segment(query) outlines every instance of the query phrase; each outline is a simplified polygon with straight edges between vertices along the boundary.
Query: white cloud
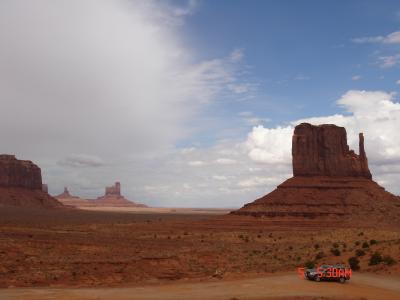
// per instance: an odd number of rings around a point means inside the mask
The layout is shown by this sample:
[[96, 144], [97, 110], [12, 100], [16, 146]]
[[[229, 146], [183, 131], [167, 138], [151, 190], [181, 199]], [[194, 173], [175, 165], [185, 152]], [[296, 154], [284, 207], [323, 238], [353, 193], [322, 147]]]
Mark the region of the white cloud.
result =
[[218, 158], [215, 162], [218, 164], [226, 165], [235, 164], [237, 163], [237, 161], [233, 159], [227, 158]]
[[218, 180], [224, 181], [228, 179], [228, 177], [227, 176], [215, 175], [214, 174], [213, 179]]
[[251, 159], [258, 162], [268, 163], [272, 164], [279, 163], [285, 163], [289, 164], [291, 161], [290, 153], [291, 145], [291, 138], [293, 129], [292, 126], [272, 128], [265, 128], [261, 125], [252, 128], [254, 129], [249, 133], [246, 143], [246, 146], [249, 151], [248, 154]]
[[395, 82], [397, 83], [395, 84], [400, 85], [400, 79]]
[[359, 75], [354, 75], [354, 77], [353, 75], [351, 79], [354, 81], [360, 80], [361, 78], [361, 76]]
[[198, 161], [190, 161], [189, 160], [188, 165], [197, 167], [198, 166], [202, 166], [206, 164], [204, 161], [200, 161], [196, 160]]
[[238, 114], [241, 118], [247, 125], [254, 126], [263, 124], [272, 121], [268, 118], [261, 118], [253, 115], [253, 113], [248, 111], [244, 111], [239, 113]]
[[244, 53], [243, 49], [236, 49], [231, 53], [230, 57], [232, 61], [236, 62], [242, 60], [242, 59], [244, 55]]
[[396, 55], [385, 56], [379, 57], [380, 65], [381, 68], [390, 68], [394, 66], [399, 63], [400, 59], [400, 54], [396, 54]]
[[277, 179], [276, 177], [260, 177], [256, 176], [248, 179], [242, 180], [238, 182], [238, 186], [240, 187], [249, 188], [258, 187], [262, 186], [265, 187], [278, 184]]
[[60, 166], [61, 165], [73, 167], [99, 167], [104, 165], [104, 162], [99, 157], [83, 154], [72, 154], [61, 160], [59, 162]]
[[394, 44], [400, 44], [400, 31], [396, 31], [391, 33], [386, 36], [378, 36], [364, 37], [356, 38], [352, 39], [353, 42], [358, 43], [375, 43]]

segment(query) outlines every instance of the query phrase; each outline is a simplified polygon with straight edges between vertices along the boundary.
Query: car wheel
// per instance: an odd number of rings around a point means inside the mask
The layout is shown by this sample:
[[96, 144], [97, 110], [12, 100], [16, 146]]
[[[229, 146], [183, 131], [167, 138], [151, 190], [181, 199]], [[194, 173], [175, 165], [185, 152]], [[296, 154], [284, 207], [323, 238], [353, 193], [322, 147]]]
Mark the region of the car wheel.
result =
[[318, 275], [315, 279], [315, 281], [320, 282], [321, 280], [321, 279]]
[[340, 280], [339, 278], [340, 283], [345, 283], [346, 279], [344, 277], [340, 277]]

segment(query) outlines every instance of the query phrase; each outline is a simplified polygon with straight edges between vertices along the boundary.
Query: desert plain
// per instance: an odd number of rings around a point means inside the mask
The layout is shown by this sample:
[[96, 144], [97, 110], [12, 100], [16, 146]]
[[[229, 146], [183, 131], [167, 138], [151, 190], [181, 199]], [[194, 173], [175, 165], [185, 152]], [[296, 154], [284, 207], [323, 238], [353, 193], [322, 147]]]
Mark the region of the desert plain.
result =
[[[268, 219], [230, 215], [226, 211], [209, 209], [198, 212], [187, 209], [174, 209], [170, 211], [152, 209], [147, 212], [112, 208], [99, 210], [61, 209], [44, 209], [4, 207], [0, 210], [0, 288], [0, 299], [27, 299], [31, 300], [48, 299], [144, 299], [400, 299], [400, 269], [398, 264], [389, 265], [385, 263], [369, 266], [370, 255], [376, 252], [390, 256], [398, 262], [400, 258], [400, 233], [397, 227], [376, 228], [375, 223], [363, 228], [343, 226], [339, 223], [320, 224], [314, 220], [297, 222], [290, 220], [272, 221]], [[347, 263], [349, 257], [356, 256], [357, 250], [363, 250], [364, 254], [360, 256], [360, 270], [354, 272], [352, 279], [344, 285], [334, 282], [317, 283], [300, 278], [295, 270], [312, 260], [317, 264], [342, 262]]]

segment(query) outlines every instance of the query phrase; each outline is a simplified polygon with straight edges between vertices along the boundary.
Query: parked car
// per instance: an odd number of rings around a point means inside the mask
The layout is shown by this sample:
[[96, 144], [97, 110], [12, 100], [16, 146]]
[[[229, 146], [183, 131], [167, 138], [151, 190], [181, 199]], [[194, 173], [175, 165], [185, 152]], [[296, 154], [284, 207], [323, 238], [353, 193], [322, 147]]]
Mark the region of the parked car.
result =
[[311, 269], [307, 269], [304, 273], [305, 278], [315, 281], [319, 282], [320, 281], [337, 281], [341, 283], [344, 283], [351, 278], [352, 272], [351, 268], [349, 268], [343, 265], [338, 264], [336, 265], [322, 265], [319, 267]]

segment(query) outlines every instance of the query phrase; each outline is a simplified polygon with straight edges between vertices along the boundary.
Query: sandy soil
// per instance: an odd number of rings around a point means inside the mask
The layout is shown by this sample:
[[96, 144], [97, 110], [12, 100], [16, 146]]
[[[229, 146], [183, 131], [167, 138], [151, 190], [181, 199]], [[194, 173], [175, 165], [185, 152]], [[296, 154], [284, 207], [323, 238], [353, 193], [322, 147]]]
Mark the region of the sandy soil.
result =
[[[15, 287], [56, 287], [60, 288], [109, 287], [140, 287], [150, 284], [158, 285], [195, 282], [213, 279], [219, 281], [261, 277], [276, 272], [291, 271], [311, 260], [318, 264], [345, 262], [359, 250], [363, 249], [363, 255], [359, 257], [361, 272], [400, 276], [400, 228], [340, 228], [340, 224], [333, 224], [289, 220], [282, 222], [254, 218], [216, 216], [211, 214], [147, 213], [70, 210], [37, 210], [17, 208], [1, 208], [0, 213], [0, 288]], [[374, 266], [368, 264], [370, 256], [377, 251], [383, 255], [390, 255], [397, 263], [390, 265], [382, 262]]]
[[79, 207], [76, 208], [83, 210], [94, 211], [117, 212], [129, 212], [147, 214], [191, 214], [189, 215], [195, 214], [208, 215], [206, 214], [215, 215], [222, 215], [227, 214], [234, 209], [203, 208], [172, 208], [150, 207], [89, 207], [85, 206]]
[[124, 300], [181, 300], [186, 299], [201, 300], [206, 299], [210, 300], [235, 299], [241, 300], [248, 299], [322, 299], [376, 299], [387, 300], [400, 298], [400, 277], [393, 277], [368, 274], [355, 274], [350, 281], [344, 284], [333, 282], [324, 282], [318, 283], [305, 280], [293, 274], [277, 274], [259, 278], [214, 282], [184, 283], [125, 288], [55, 289], [14, 289], [0, 290], [0, 299], [5, 300], [74, 300], [78, 299], [85, 300], [99, 300], [103, 299]]

